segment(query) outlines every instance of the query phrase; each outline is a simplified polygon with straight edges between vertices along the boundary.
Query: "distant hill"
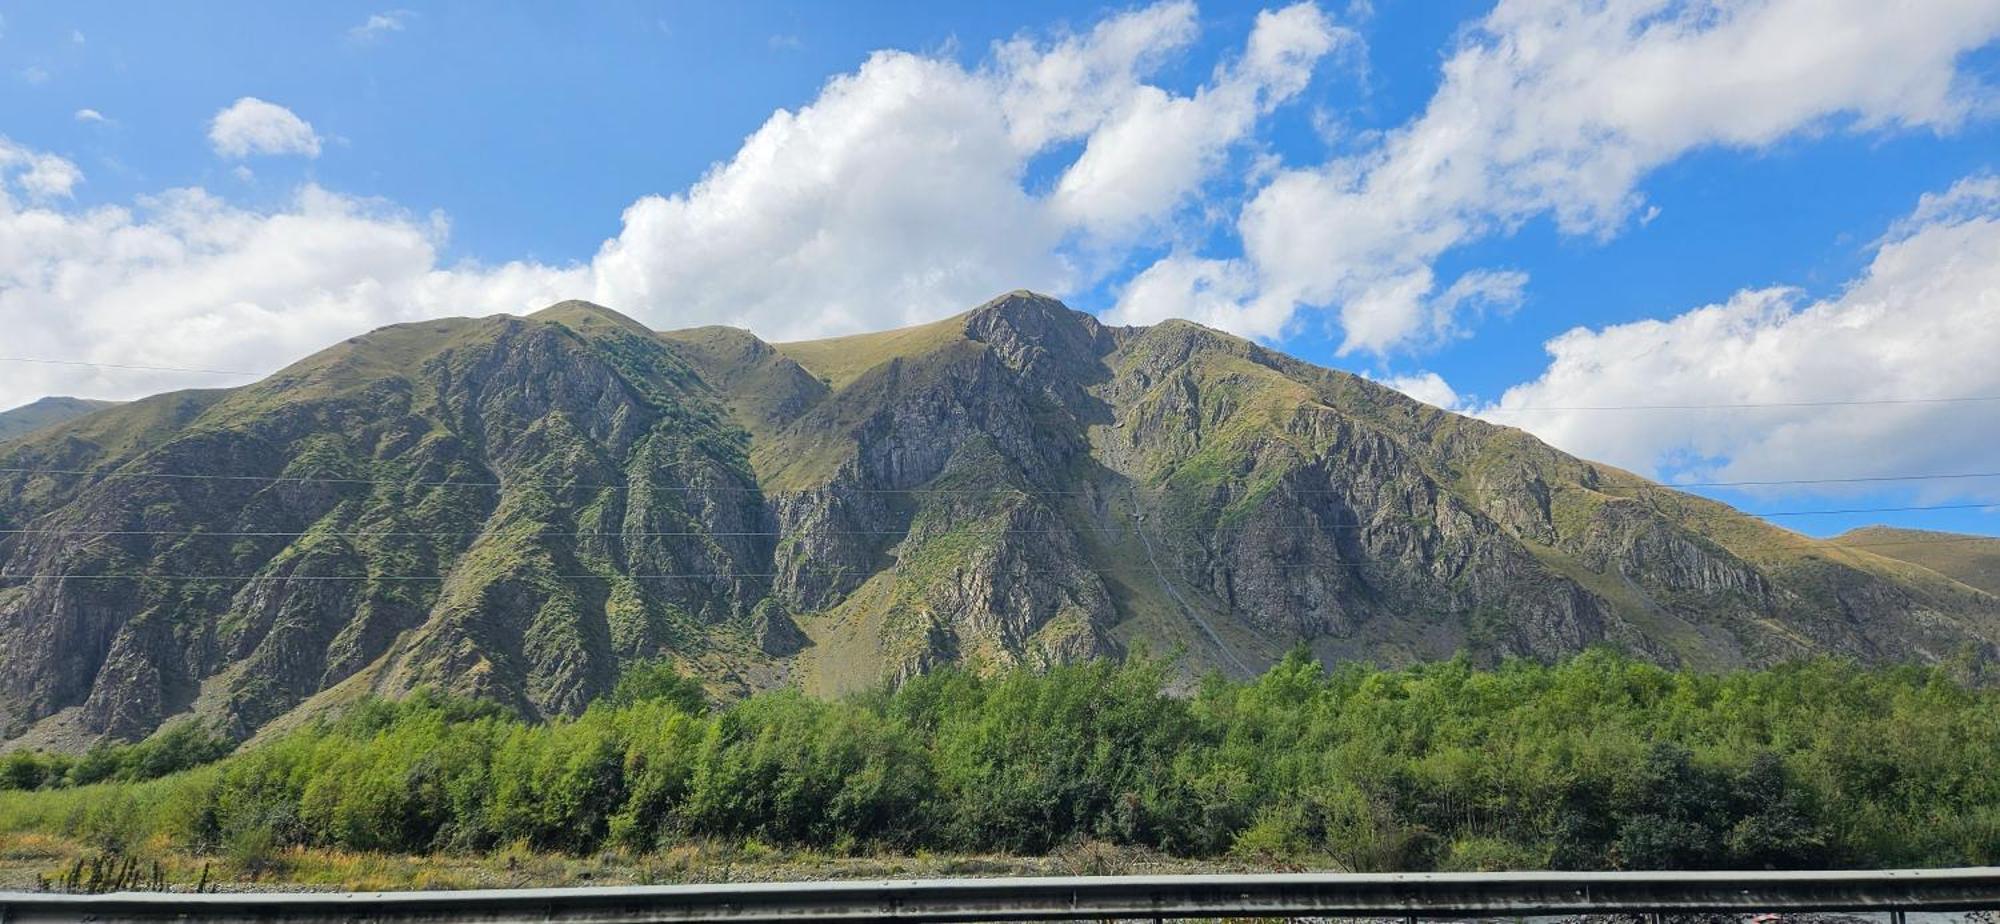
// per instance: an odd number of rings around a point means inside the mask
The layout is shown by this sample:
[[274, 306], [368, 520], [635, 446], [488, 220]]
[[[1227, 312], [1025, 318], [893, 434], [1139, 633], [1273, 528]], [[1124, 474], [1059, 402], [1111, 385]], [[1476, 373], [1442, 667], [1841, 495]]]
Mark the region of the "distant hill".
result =
[[57, 396], [52, 396], [0, 413], [0, 442], [18, 438], [47, 427], [73, 419], [103, 408], [114, 406], [119, 402]]
[[790, 683], [824, 694], [859, 690], [942, 667], [1038, 666], [1133, 652], [1180, 653], [1185, 671], [1248, 676], [1302, 643], [1324, 659], [1400, 664], [1455, 655], [1548, 659], [1605, 644], [1663, 664], [1725, 669], [1829, 652], [1872, 662], [1939, 660], [2000, 643], [2000, 597], [1883, 549], [1814, 540], [1622, 471], [1563, 454], [1524, 432], [1442, 411], [1360, 377], [1329, 370], [1189, 322], [1113, 328], [1046, 297], [1019, 291], [937, 324], [833, 340], [774, 344], [729, 327], [657, 333], [601, 306], [569, 301], [530, 316], [424, 321], [359, 335], [246, 387], [162, 394], [56, 425], [0, 447], [0, 468], [92, 471], [93, 475], [0, 473], [0, 586], [0, 728], [19, 742], [77, 746], [101, 736], [135, 738], [190, 712], [243, 735], [366, 695], [435, 686], [541, 716], [578, 713], [637, 661], [668, 656], [723, 697]]
[[1877, 526], [1855, 529], [1835, 538], [1833, 543], [1865, 548], [1872, 553], [1913, 563], [1989, 593], [2000, 594], [2000, 539], [1943, 532]]

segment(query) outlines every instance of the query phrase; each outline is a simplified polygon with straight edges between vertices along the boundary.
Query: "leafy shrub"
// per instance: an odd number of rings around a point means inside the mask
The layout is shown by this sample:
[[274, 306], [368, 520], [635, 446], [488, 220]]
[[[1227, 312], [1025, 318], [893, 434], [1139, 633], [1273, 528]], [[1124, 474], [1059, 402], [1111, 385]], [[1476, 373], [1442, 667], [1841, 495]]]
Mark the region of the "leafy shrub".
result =
[[340, 716], [204, 765], [216, 746], [191, 728], [77, 760], [13, 753], [0, 761], [0, 832], [50, 832], [114, 850], [157, 836], [254, 865], [300, 844], [378, 851], [486, 850], [515, 845], [585, 854], [612, 846], [641, 851], [708, 841], [763, 844], [774, 850], [1141, 851], [1278, 860], [1305, 857], [1357, 870], [1967, 865], [2000, 859], [2000, 694], [1918, 668], [1867, 670], [1832, 660], [1721, 675], [1675, 672], [1599, 651], [1553, 665], [1511, 663], [1486, 671], [1458, 661], [1383, 672], [1352, 665], [1329, 673], [1300, 651], [1249, 683], [1209, 678], [1192, 697], [1170, 695], [1168, 667], [1152, 662], [1087, 664], [982, 677], [950, 671], [840, 702], [779, 690], [711, 711], [671, 669], [646, 670], [578, 718], [525, 724], [493, 706], [429, 694], [360, 704]]

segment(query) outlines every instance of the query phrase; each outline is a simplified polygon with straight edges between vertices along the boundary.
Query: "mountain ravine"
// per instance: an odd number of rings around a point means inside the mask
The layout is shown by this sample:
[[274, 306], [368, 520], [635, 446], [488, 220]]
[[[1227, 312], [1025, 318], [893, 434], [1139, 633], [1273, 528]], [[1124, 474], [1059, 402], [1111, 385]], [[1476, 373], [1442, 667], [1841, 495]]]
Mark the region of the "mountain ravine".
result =
[[1116, 329], [1033, 293], [1014, 292], [946, 322], [833, 340], [773, 345], [729, 327], [655, 332], [600, 306], [568, 301], [532, 315], [406, 323], [353, 338], [244, 388], [177, 392], [92, 412], [0, 444], [0, 726], [11, 746], [81, 747], [101, 738], [134, 739], [187, 714], [245, 736], [372, 694], [396, 695], [424, 685], [500, 701], [531, 717], [573, 713], [610, 688], [625, 664], [667, 655], [722, 697], [789, 682], [836, 694], [947, 666], [1043, 665], [1143, 650], [1179, 656], [1186, 671], [1253, 672], [1302, 642], [1328, 659], [1399, 663], [1447, 656], [1548, 658], [1606, 644], [1664, 663], [1720, 668], [1829, 652], [1869, 662], [1993, 656], [2000, 634], [2000, 598], [1912, 561], [1800, 536], [1609, 467], [1564, 455], [1523, 432], [1452, 414], [1367, 382], [1186, 322]]

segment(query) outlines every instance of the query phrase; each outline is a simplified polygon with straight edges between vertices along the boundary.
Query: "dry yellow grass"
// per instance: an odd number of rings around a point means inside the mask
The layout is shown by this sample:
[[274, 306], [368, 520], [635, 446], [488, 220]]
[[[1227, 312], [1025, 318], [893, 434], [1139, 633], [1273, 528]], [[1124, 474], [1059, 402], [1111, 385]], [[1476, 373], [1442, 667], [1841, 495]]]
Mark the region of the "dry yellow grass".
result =
[[837, 389], [844, 387], [865, 372], [894, 358], [921, 355], [964, 337], [966, 315], [962, 314], [933, 323], [879, 332], [826, 339], [773, 344], [776, 349]]
[[[1240, 862], [1181, 860], [1142, 850], [1098, 843], [1079, 844], [1043, 857], [914, 854], [910, 855], [838, 856], [816, 851], [773, 849], [753, 843], [736, 845], [684, 844], [645, 854], [610, 852], [580, 857], [537, 852], [518, 845], [487, 854], [402, 855], [301, 848], [278, 851], [251, 870], [228, 858], [197, 856], [151, 843], [134, 852], [142, 869], [158, 862], [169, 891], [192, 891], [205, 876], [209, 891], [369, 891], [639, 885], [714, 882], [798, 881], [848, 879], [1269, 871], [1271, 867]], [[57, 882], [80, 859], [87, 863], [98, 854], [79, 842], [37, 834], [0, 834], [0, 890], [32, 890]]]
[[1954, 533], [1876, 526], [1852, 530], [1832, 540], [1836, 544], [1865, 549], [1873, 554], [1915, 564], [1989, 593], [2000, 594], [2000, 540]]

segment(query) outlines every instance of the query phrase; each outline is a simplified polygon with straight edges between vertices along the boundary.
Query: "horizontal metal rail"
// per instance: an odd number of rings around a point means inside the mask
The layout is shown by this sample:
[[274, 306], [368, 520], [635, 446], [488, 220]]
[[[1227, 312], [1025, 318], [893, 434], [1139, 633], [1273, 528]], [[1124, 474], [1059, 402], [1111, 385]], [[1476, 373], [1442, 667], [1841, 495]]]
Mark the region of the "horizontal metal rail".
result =
[[1197, 875], [718, 884], [647, 887], [364, 893], [122, 893], [103, 895], [0, 893], [0, 924], [90, 920], [106, 924], [176, 920], [219, 922], [329, 922], [333, 921], [627, 924], [646, 922], [782, 922], [875, 919], [952, 922], [1134, 918], [1350, 916], [1390, 918], [1559, 915], [1593, 913], [1907, 912], [2000, 909], [2000, 867], [1904, 871], [1788, 872]]

